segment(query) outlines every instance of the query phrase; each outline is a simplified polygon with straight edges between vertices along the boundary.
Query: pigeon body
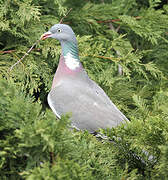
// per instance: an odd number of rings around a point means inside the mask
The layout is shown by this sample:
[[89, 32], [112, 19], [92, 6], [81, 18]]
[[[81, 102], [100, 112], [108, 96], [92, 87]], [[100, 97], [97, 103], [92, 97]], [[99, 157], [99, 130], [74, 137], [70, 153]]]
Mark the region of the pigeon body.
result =
[[123, 115], [106, 94], [103, 89], [99, 86], [92, 80], [88, 76], [81, 63], [79, 59], [77, 41], [74, 33], [72, 29], [68, 25], [62, 24], [55, 24], [47, 33], [43, 34], [41, 39], [52, 38], [59, 40], [61, 44], [62, 52], [60, 57], [59, 64], [54, 77], [51, 90], [48, 95], [48, 101], [49, 105], [59, 119], [62, 115], [68, 113], [68, 112], [72, 113], [71, 119], [72, 127], [81, 130], [87, 130], [92, 133], [101, 128], [110, 128], [115, 127], [129, 120]]

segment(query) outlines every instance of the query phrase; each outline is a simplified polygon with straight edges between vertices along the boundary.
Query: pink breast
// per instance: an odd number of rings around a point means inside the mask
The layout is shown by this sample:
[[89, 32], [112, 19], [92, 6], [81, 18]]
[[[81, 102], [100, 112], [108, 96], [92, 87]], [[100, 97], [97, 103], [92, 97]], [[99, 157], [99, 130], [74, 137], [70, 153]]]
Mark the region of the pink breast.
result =
[[53, 79], [52, 88], [52, 89], [58, 84], [60, 80], [65, 78], [67, 76], [77, 76], [79, 72], [81, 72], [83, 69], [82, 65], [80, 62], [80, 66], [74, 70], [69, 69], [65, 63], [64, 57], [61, 55], [59, 62], [59, 64]]

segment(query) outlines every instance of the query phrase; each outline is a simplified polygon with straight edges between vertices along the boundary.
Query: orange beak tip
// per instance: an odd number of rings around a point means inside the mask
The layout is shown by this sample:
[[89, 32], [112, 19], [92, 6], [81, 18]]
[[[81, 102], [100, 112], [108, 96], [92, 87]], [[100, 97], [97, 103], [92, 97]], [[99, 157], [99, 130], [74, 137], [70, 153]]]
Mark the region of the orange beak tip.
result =
[[48, 38], [51, 34], [52, 33], [43, 33], [45, 34], [41, 35], [40, 40], [44, 40]]

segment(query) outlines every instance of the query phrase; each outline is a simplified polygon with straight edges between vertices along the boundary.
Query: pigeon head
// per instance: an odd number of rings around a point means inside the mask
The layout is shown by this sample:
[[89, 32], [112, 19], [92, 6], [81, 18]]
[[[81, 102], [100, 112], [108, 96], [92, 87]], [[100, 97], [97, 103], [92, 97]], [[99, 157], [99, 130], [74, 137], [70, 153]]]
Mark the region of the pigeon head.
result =
[[56, 24], [50, 28], [48, 32], [44, 33], [41, 37], [42, 40], [49, 38], [53, 38], [58, 40], [62, 43], [63, 42], [70, 42], [77, 43], [77, 41], [75, 35], [75, 34], [71, 28], [71, 27], [65, 24]]
[[75, 71], [83, 68], [82, 67], [82, 66], [79, 59], [78, 51], [78, 47], [76, 38], [75, 34], [71, 28], [71, 27], [65, 24], [56, 24], [50, 28], [48, 32], [44, 33], [41, 37], [41, 41], [42, 40], [49, 38], [53, 38], [59, 40], [61, 44], [61, 59], [60, 63], [62, 66], [60, 67], [64, 67], [64, 71], [66, 70], [66, 66], [70, 71]]
[[53, 38], [59, 40], [61, 44], [62, 53], [60, 54], [63, 56], [65, 63], [68, 67], [69, 64], [70, 69], [74, 69], [78, 67], [80, 67], [78, 51], [78, 47], [76, 38], [75, 34], [71, 28], [71, 27], [65, 24], [56, 24], [50, 28], [48, 32], [44, 33], [41, 37], [41, 41], [42, 40], [49, 38]]

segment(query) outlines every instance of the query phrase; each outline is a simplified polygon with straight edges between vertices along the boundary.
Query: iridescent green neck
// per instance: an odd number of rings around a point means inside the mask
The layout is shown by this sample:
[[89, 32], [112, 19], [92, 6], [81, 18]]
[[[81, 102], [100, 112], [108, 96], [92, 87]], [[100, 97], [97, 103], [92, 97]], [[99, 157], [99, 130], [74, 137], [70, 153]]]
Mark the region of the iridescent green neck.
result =
[[69, 53], [74, 57], [72, 58], [74, 58], [79, 60], [78, 49], [77, 43], [73, 42], [63, 41], [65, 42], [61, 42], [62, 51], [62, 55], [65, 56]]

